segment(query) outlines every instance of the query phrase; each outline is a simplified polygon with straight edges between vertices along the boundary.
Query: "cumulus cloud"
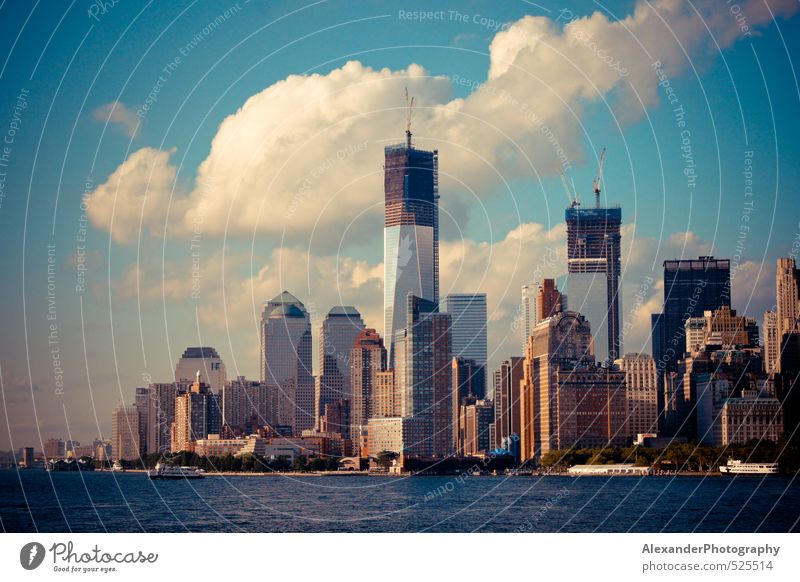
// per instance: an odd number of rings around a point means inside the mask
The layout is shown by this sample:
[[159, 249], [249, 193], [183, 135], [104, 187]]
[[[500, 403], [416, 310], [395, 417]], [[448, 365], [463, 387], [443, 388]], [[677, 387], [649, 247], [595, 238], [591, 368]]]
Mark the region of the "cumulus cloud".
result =
[[[624, 112], [623, 121], [642, 115], [640, 101], [647, 107], [658, 104], [658, 82], [652, 63], [658, 60], [668, 76], [682, 74], [694, 59], [728, 46], [746, 33], [733, 15], [711, 0], [690, 4], [677, 0], [638, 1], [631, 15], [616, 21], [601, 12], [573, 20], [562, 12], [557, 20], [527, 15], [496, 35], [490, 45], [490, 66], [485, 81], [430, 76], [422, 67], [413, 64], [402, 70], [372, 69], [354, 60], [326, 74], [292, 75], [249, 98], [241, 108], [222, 122], [212, 142], [209, 155], [186, 182], [195, 181], [185, 192], [173, 186], [178, 173], [168, 154], [145, 148], [132, 154], [89, 198], [93, 225], [110, 231], [117, 242], [130, 242], [141, 225], [150, 230], [168, 220], [170, 233], [188, 233], [201, 221], [207, 234], [260, 232], [282, 236], [284, 244], [306, 239], [312, 230], [325, 237], [338, 236], [355, 216], [365, 215], [378, 225], [381, 207], [383, 146], [402, 137], [405, 115], [402, 89], [407, 86], [417, 102], [414, 125], [419, 146], [440, 149], [443, 206], [464, 199], [466, 191], [484, 192], [508, 179], [551, 173], [555, 163], [567, 166], [581, 157], [579, 112], [584, 102], [610, 99], [617, 112]], [[739, 2], [746, 24], [752, 28], [797, 11], [798, 3], [788, 0], [750, 0]], [[470, 85], [474, 90], [464, 99], [452, 99], [451, 81]], [[151, 201], [172, 201], [168, 214], [156, 212]], [[119, 104], [111, 104], [108, 117], [125, 118]], [[362, 229], [349, 231], [354, 238], [365, 237]]]
[[119, 101], [115, 101], [97, 107], [93, 112], [93, 117], [96, 121], [113, 124], [120, 128], [128, 137], [133, 138], [139, 126], [139, 120], [134, 111], [130, 109], [123, 103]]

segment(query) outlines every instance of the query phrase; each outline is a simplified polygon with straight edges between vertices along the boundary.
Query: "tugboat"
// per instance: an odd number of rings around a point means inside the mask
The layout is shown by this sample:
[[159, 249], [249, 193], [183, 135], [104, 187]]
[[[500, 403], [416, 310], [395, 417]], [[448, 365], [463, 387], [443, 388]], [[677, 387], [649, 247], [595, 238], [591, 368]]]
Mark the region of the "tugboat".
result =
[[722, 465], [718, 468], [722, 474], [749, 474], [754, 475], [777, 474], [779, 473], [778, 463], [751, 463], [743, 462], [739, 460], [729, 459], [726, 465]]
[[158, 462], [153, 470], [148, 471], [148, 475], [151, 480], [160, 479], [195, 479], [204, 477], [203, 471], [194, 467], [182, 466], [180, 467], [169, 464]]

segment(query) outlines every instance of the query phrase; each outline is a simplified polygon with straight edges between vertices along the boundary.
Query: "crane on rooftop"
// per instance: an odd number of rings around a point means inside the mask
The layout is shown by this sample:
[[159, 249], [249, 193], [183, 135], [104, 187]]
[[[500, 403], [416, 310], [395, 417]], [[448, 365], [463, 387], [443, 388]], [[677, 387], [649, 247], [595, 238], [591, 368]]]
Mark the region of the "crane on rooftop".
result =
[[406, 134], [407, 142], [407, 146], [410, 150], [411, 146], [411, 126], [413, 110], [414, 101], [413, 97], [409, 98], [409, 95], [407, 87], [405, 89], [405, 94], [407, 113], [407, 117], [406, 119], [407, 123]]
[[600, 208], [600, 199], [602, 176], [605, 156], [606, 150], [603, 146], [601, 153], [599, 161], [598, 172], [596, 177], [593, 182], [593, 189], [595, 196], [596, 208]]

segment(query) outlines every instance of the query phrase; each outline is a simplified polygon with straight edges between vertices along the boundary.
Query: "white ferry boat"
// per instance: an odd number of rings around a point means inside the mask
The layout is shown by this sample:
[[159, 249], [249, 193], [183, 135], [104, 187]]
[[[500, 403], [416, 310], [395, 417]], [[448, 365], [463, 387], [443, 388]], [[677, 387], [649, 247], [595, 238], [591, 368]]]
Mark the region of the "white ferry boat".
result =
[[775, 474], [779, 473], [778, 463], [751, 463], [743, 462], [739, 460], [729, 459], [726, 465], [721, 465], [719, 469], [721, 473], [728, 474]]
[[115, 461], [112, 466], [112, 471], [117, 472], [125, 472], [125, 468], [123, 467], [119, 461]]
[[157, 463], [153, 470], [148, 471], [148, 475], [150, 479], [195, 479], [204, 477], [203, 471], [194, 467], [182, 466], [180, 467], [167, 464]]

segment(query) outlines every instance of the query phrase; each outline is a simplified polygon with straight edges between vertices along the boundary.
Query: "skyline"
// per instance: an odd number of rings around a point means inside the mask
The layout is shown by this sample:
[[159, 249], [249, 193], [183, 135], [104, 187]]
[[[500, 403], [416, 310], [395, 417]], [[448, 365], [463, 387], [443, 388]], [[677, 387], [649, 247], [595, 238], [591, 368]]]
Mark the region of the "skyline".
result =
[[[6, 272], [26, 272], [21, 286], [5, 280], [3, 312], [8, 330], [2, 337], [2, 378], [10, 418], [30, 418], [30, 400], [25, 398], [25, 390], [37, 395], [43, 438], [65, 433], [64, 410], [72, 429], [109, 425], [106, 412], [123, 396], [126, 401], [147, 376], [155, 382], [168, 380], [177, 358], [187, 345], [214, 345], [227, 365], [231, 379], [239, 375], [257, 378], [257, 327], [264, 301], [288, 289], [307, 305], [312, 321], [313, 355], [323, 315], [334, 305], [354, 305], [363, 315], [366, 326], [381, 330], [382, 264], [368, 240], [379, 240], [381, 188], [373, 188], [384, 144], [402, 141], [404, 84], [420, 102], [413, 121], [415, 144], [424, 149], [440, 149], [442, 186], [441, 293], [486, 292], [489, 304], [489, 372], [502, 360], [519, 355], [518, 334], [512, 330], [521, 285], [540, 269], [540, 279], [566, 274], [565, 230], [561, 214], [567, 203], [546, 151], [551, 147], [537, 126], [519, 131], [522, 152], [544, 154], [545, 161], [534, 166], [547, 175], [529, 197], [531, 186], [537, 183], [517, 167], [525, 155], [511, 156], [496, 136], [480, 136], [474, 126], [457, 126], [467, 139], [455, 140], [452, 131], [436, 134], [463, 98], [470, 108], [486, 105], [486, 100], [502, 98], [503, 86], [488, 84], [469, 93], [461, 82], [469, 78], [498, 83], [507, 70], [498, 54], [517, 27], [543, 27], [540, 34], [566, 42], [559, 13], [551, 13], [550, 22], [512, 19], [516, 23], [488, 37], [493, 39], [488, 77], [474, 62], [464, 64], [471, 77], [456, 73], [430, 51], [417, 57], [393, 53], [386, 61], [387, 73], [370, 56], [338, 66], [335, 61], [318, 67], [320, 77], [308, 76], [309, 67], [286, 64], [294, 75], [283, 83], [268, 84], [261, 94], [250, 77], [225, 104], [213, 107], [195, 136], [180, 116], [158, 144], [159, 115], [170, 106], [166, 90], [141, 117], [126, 116], [137, 102], [124, 96], [96, 122], [85, 112], [72, 120], [80, 138], [97, 144], [98, 166], [89, 185], [75, 149], [52, 159], [63, 160], [56, 190], [60, 205], [50, 193], [50, 170], [41, 164], [56, 138], [46, 138], [34, 172], [24, 173], [37, 148], [31, 129], [47, 110], [40, 99], [47, 87], [30, 84], [18, 137], [16, 135], [0, 215], [5, 219], [7, 243], [24, 243], [24, 260], [14, 252], [3, 257]], [[692, 154], [698, 157], [688, 176], [689, 166], [668, 164], [666, 195], [649, 197], [628, 185], [656, 183], [642, 160], [653, 147], [643, 147], [641, 134], [655, 125], [653, 145], [681, 155], [675, 143], [676, 117], [668, 107], [669, 94], [661, 90], [656, 72], [641, 87], [656, 85], [647, 119], [629, 120], [619, 134], [602, 130], [608, 112], [596, 111], [591, 99], [573, 98], [582, 108], [581, 120], [592, 127], [591, 140], [576, 139], [569, 145], [569, 180], [589, 205], [589, 180], [597, 167], [592, 157], [604, 145], [608, 148], [603, 201], [622, 204], [622, 307], [620, 313], [624, 353], [648, 351], [650, 315], [659, 311], [658, 275], [663, 260], [713, 254], [720, 259], [736, 257], [732, 305], [740, 314], [757, 317], [774, 304], [774, 258], [792, 254], [798, 206], [790, 194], [799, 178], [787, 162], [797, 159], [797, 144], [786, 143], [798, 118], [789, 114], [776, 125], [775, 143], [761, 125], [763, 113], [744, 116], [750, 148], [736, 155], [724, 150], [741, 139], [721, 140], [719, 164], [700, 163], [702, 145], [730, 135], [733, 127], [715, 119], [720, 110], [732, 114], [731, 102], [716, 101], [710, 124], [719, 125], [719, 134], [692, 131]], [[232, 136], [248, 138], [241, 147], [261, 152], [263, 136], [247, 134], [274, 131], [276, 119], [258, 120], [264, 101], [277, 101], [285, 107], [305, 91], [330, 96], [324, 107], [308, 103], [309, 124], [297, 134], [308, 165], [293, 166], [281, 173], [294, 176], [294, 187], [284, 185], [262, 196], [261, 204], [275, 202], [291, 214], [278, 214], [277, 225], [250, 223], [253, 208], [220, 205], [214, 190], [225, 190], [218, 179], [203, 186], [202, 170], [218, 164], [234, 172], [233, 157], [220, 157]], [[193, 167], [200, 166], [194, 191], [209, 188], [199, 234], [185, 216], [164, 215], [145, 203], [144, 234], [117, 220], [110, 229], [109, 215], [100, 215], [98, 209], [108, 211], [120, 170], [145, 172], [132, 186], [151, 183], [148, 193], [161, 205], [170, 199], [174, 178], [189, 196]], [[797, 28], [796, 18], [763, 27], [763, 36], [742, 38], [716, 60], [702, 65], [711, 86], [727, 68], [743, 75], [755, 61], [769, 73], [780, 71], [780, 64], [760, 62], [756, 48], [762, 44], [789, 42]], [[674, 176], [676, 167], [685, 179], [697, 175], [699, 184], [707, 167], [722, 183], [713, 196], [690, 198], [689, 213], [671, 211], [662, 223], [639, 208], [684, 206], [672, 194], [686, 190]], [[54, 256], [56, 342], [64, 369], [64, 394], [55, 393], [46, 310], [34, 298], [48, 291], [48, 257]], [[750, 168], [760, 174], [759, 184], [787, 180], [763, 206], [760, 199], [748, 212], [747, 180], [756, 180], [738, 174]], [[686, 112], [697, 112], [690, 82], [675, 61], [667, 78]], [[352, 87], [381, 87], [375, 95], [358, 92], [351, 96], [366, 100], [365, 125], [352, 122], [359, 114], [333, 97], [353, 91]], [[28, 178], [36, 185], [32, 203], [50, 202], [54, 213], [32, 213], [30, 223], [22, 220]], [[320, 184], [343, 187], [334, 200], [341, 206], [316, 212]], [[509, 129], [519, 121], [508, 100], [526, 88], [511, 92], [502, 104], [506, 119], [494, 119], [496, 128]], [[123, 212], [134, 212], [141, 190], [120, 190], [117, 202]], [[471, 159], [459, 148], [473, 147], [472, 156], [488, 149], [497, 163], [470, 168]], [[189, 55], [213, 54], [222, 34], [201, 36], [203, 50]], [[128, 17], [124, 5], [103, 16], [104, 27]], [[486, 177], [495, 165], [508, 183], [505, 202], [497, 181]], [[246, 2], [216, 27], [242, 24], [235, 15], [255, 7]], [[93, 94], [86, 96], [86, 110], [99, 111], [109, 102]], [[316, 144], [311, 126], [329, 116], [329, 123]], [[747, 88], [735, 85], [744, 104], [761, 101]], [[230, 237], [213, 218], [234, 215]], [[255, 186], [276, 160], [257, 159], [263, 175], [251, 177]], [[168, 88], [195, 66], [181, 66], [169, 78]], [[75, 417], [96, 405], [99, 423]], [[215, 6], [195, 16], [192, 24], [224, 11]], [[725, 192], [736, 192], [735, 204], [717, 209]], [[791, 106], [776, 94], [772, 115]], [[776, 12], [796, 11], [796, 4], [774, 2]], [[237, 184], [229, 201], [253, 193]], [[609, 86], [602, 96], [618, 89], [620, 79], [603, 79]], [[592, 52], [581, 53], [581, 64], [593, 69]], [[649, 276], [640, 308], [630, 311]], [[724, 91], [702, 85], [719, 100]], [[8, 431], [0, 437], [0, 448], [8, 448]], [[43, 55], [41, 67], [57, 67]], [[81, 209], [80, 195], [88, 194], [86, 209]], [[9, 426], [17, 443], [20, 426]], [[558, 135], [575, 137], [566, 125]], [[409, 26], [396, 12], [394, 24]], [[729, 34], [730, 23], [714, 24]], [[186, 155], [178, 172], [172, 163]], [[637, 149], [618, 142], [629, 137]], [[92, 400], [83, 387], [92, 382]], [[778, 167], [778, 179], [765, 169]], [[10, 98], [3, 89], [3, 111]], [[703, 126], [701, 118], [691, 122], [693, 128]], [[208, 146], [212, 149], [205, 163], [201, 161]], [[103, 122], [109, 118], [118, 122], [104, 128]], [[580, 34], [571, 39], [579, 50]], [[518, 208], [516, 223], [508, 214]], [[91, 430], [75, 438], [92, 438]], [[625, 178], [625, 166], [636, 168]], [[710, 209], [717, 221], [706, 221]], [[469, 41], [488, 45], [487, 38]], [[188, 199], [175, 197], [176, 207]]]

